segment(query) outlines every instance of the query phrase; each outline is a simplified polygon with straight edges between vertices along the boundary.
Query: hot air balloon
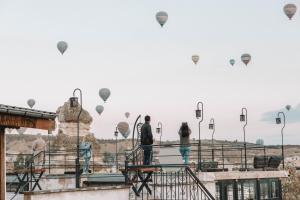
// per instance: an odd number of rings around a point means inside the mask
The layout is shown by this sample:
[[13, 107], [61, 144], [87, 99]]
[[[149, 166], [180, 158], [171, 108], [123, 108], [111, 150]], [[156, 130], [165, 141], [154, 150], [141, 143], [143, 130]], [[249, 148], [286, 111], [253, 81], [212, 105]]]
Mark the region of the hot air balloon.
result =
[[129, 112], [126, 112], [125, 115], [126, 118], [129, 118], [130, 114]]
[[104, 110], [104, 107], [101, 105], [97, 105], [96, 108], [97, 113], [100, 115], [101, 115]]
[[100, 88], [99, 95], [102, 99], [105, 103], [106, 101], [110, 96], [111, 93], [109, 89], [107, 88], [102, 88], [101, 90]]
[[251, 55], [246, 53], [242, 55], [241, 58], [242, 62], [246, 65], [248, 65], [248, 64], [251, 60]]
[[230, 59], [229, 62], [232, 66], [235, 64], [235, 60], [234, 59]]
[[290, 111], [289, 110], [291, 109], [291, 105], [286, 105], [285, 109], [286, 107], [286, 110]]
[[130, 134], [130, 129], [128, 129], [128, 130], [123, 136], [126, 140]]
[[161, 26], [162, 28], [168, 19], [168, 14], [167, 13], [163, 11], [159, 11], [156, 15], [156, 19]]
[[33, 99], [29, 99], [27, 102], [28, 106], [31, 108], [33, 108], [35, 104], [35, 100]]
[[192, 60], [196, 66], [196, 64], [197, 64], [199, 60], [199, 56], [197, 55], [192, 55]]
[[67, 50], [68, 46], [68, 44], [64, 41], [60, 41], [57, 43], [57, 47], [61, 54], [63, 55], [66, 50]]
[[122, 135], [124, 137], [128, 134], [129, 136], [128, 132], [130, 132], [129, 128], [129, 124], [126, 122], [120, 122], [119, 124], [118, 122], [117, 128], [118, 130]]
[[295, 14], [297, 10], [297, 6], [294, 4], [286, 4], [283, 9], [285, 14], [286, 14], [289, 19], [291, 20], [294, 15]]

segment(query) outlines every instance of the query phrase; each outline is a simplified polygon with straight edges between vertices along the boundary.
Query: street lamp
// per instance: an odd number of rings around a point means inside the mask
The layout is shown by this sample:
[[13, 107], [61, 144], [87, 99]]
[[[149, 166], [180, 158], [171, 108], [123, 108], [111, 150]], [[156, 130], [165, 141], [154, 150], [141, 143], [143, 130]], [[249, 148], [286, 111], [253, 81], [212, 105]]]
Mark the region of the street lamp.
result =
[[118, 130], [116, 126], [116, 129], [114, 133], [114, 135], [116, 138], [116, 169], [118, 169], [118, 138], [117, 140], [118, 134]]
[[212, 147], [212, 161], [214, 161], [214, 139], [215, 127], [215, 123], [214, 118], [211, 118], [210, 121], [209, 125], [209, 129], [212, 130], [212, 139], [211, 143]]
[[82, 93], [81, 89], [77, 88], [73, 91], [73, 97], [70, 98], [70, 107], [73, 108], [77, 108], [79, 106], [78, 97], [75, 96], [75, 95], [78, 90], [80, 97], [80, 109], [79, 113], [77, 117], [77, 157], [75, 161], [76, 169], [76, 182], [75, 184], [76, 188], [80, 188], [80, 161], [79, 163], [80, 156], [79, 147], [80, 149], [79, 139], [80, 141], [79, 134], [79, 130], [80, 116], [82, 112]]
[[162, 130], [162, 123], [160, 122], [158, 122], [158, 125], [156, 129], [156, 133], [159, 134], [160, 134], [160, 146], [161, 144]]
[[203, 122], [203, 103], [199, 101], [197, 104], [197, 108], [195, 112], [197, 120], [198, 119], [199, 119], [198, 126], [199, 130], [199, 134], [198, 149], [198, 170], [201, 170], [201, 158], [202, 160], [201, 155], [201, 136], [200, 132], [201, 126], [201, 122]]
[[281, 130], [282, 142], [281, 148], [282, 150], [283, 168], [284, 170], [285, 166], [284, 157], [284, 153], [283, 138], [283, 131], [286, 125], [286, 120], [285, 113], [283, 112], [279, 112], [277, 113], [276, 124], [282, 124], [282, 121], [280, 115], [282, 115], [283, 119], [283, 126]]
[[244, 160], [245, 164], [245, 170], [247, 170], [247, 161], [246, 146], [246, 134], [245, 127], [246, 127], [248, 122], [247, 115], [247, 108], [242, 108], [242, 111], [240, 117], [240, 122], [245, 122], [244, 127], [243, 125], [244, 141], [244, 152], [245, 152], [244, 156], [245, 162]]

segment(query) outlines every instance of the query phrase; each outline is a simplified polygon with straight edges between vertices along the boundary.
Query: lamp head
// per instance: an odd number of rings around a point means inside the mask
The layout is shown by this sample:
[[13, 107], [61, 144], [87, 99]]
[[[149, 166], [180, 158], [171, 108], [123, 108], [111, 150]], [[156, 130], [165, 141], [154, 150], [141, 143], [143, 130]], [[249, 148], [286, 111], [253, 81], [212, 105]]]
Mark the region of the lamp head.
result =
[[243, 114], [240, 115], [240, 120], [241, 122], [245, 122], [246, 118], [247, 117]]
[[202, 111], [199, 109], [198, 109], [195, 111], [196, 115], [197, 120], [198, 119], [202, 117]]
[[118, 137], [118, 132], [117, 129], [114, 133], [115, 137]]
[[277, 117], [276, 120], [276, 124], [281, 124], [281, 118]]
[[159, 134], [161, 133], [161, 128], [159, 127], [156, 128], [156, 133]]
[[78, 102], [78, 97], [70, 97], [70, 107], [73, 108], [78, 107], [79, 103]]

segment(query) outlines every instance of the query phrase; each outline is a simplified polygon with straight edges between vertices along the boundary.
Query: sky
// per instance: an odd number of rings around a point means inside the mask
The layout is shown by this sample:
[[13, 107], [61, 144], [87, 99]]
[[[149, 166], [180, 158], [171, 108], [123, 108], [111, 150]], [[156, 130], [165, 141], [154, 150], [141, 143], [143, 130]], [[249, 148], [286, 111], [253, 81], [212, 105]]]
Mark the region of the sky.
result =
[[[265, 0], [199, 0], [153, 0], [149, 1], [143, 0], [87, 0], [83, 1], [71, 0], [0, 0], [0, 67], [1, 71], [0, 88], [0, 103], [25, 107], [28, 98], [34, 98], [36, 102], [35, 109], [54, 111], [72, 96], [74, 88], [81, 88], [83, 92], [83, 107], [90, 112], [94, 119], [91, 130], [98, 138], [112, 138], [117, 122], [126, 121], [124, 113], [129, 111], [132, 116], [127, 120], [132, 127], [136, 116], [149, 114], [152, 118], [152, 128], [156, 127], [159, 120], [163, 125], [163, 140], [178, 140], [178, 132], [181, 122], [188, 122], [192, 130], [192, 137], [198, 138], [198, 122], [195, 116], [196, 103], [201, 100], [204, 104], [204, 120], [201, 126], [202, 130], [201, 138], [211, 138], [211, 133], [208, 128], [209, 119], [214, 117], [216, 126], [215, 139], [243, 140], [242, 124], [239, 120], [242, 107], [248, 108], [248, 125], [246, 129], [246, 139], [253, 143], [259, 138], [265, 139], [265, 144], [280, 144], [281, 140], [280, 132], [281, 126], [275, 124], [275, 116], [269, 115], [284, 108], [288, 104], [292, 105], [292, 110], [287, 113], [287, 126], [284, 132], [286, 144], [300, 144], [300, 107], [299, 84], [300, 16], [298, 12], [290, 22], [283, 12], [283, 6], [287, 3], [294, 3], [299, 6], [300, 0], [283, 1]], [[162, 29], [155, 19], [155, 14], [160, 10], [168, 12], [169, 19]], [[111, 96], [105, 105], [98, 95], [99, 89], [105, 87], [111, 89]], [[65, 40], [70, 45], [64, 55], [60, 55], [56, 47], [57, 41]], [[247, 67], [239, 60], [243, 53], [251, 53], [252, 59]], [[95, 112], [96, 105], [104, 105], [105, 109], [101, 116]], [[194, 65], [191, 60], [192, 54], [198, 54], [200, 58], [198, 65]], [[229, 63], [230, 58], [237, 60], [233, 68]], [[290, 113], [293, 120], [289, 121]]]

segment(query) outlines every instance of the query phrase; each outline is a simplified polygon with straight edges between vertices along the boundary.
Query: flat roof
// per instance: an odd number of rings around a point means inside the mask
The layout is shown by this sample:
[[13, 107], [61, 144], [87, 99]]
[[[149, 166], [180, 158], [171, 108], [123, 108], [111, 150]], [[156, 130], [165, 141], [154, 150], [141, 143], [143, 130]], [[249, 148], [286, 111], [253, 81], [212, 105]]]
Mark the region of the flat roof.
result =
[[25, 108], [13, 106], [6, 105], [0, 104], [0, 114], [8, 114], [12, 115], [28, 117], [42, 119], [49, 119], [53, 120], [56, 118], [57, 114], [52, 112], [43, 111], [39, 110]]

